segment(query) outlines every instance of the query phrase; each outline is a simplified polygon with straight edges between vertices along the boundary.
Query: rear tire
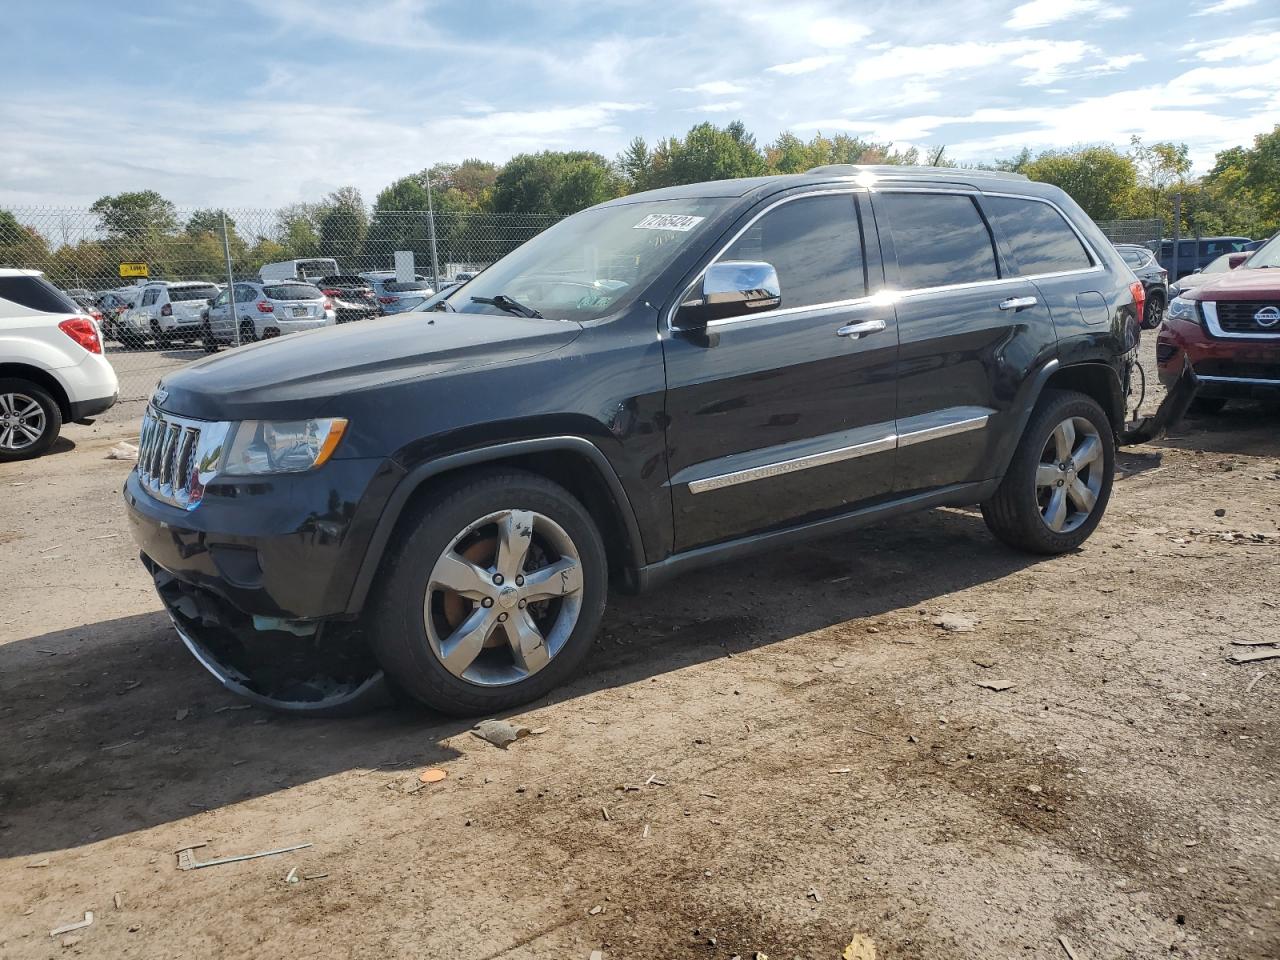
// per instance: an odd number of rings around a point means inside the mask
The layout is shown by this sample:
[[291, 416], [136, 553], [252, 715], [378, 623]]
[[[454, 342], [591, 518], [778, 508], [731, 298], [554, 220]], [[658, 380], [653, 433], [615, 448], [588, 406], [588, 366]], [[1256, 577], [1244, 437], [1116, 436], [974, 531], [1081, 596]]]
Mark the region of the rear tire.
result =
[[1153, 293], [1147, 298], [1144, 314], [1144, 327], [1148, 329], [1154, 329], [1159, 327], [1163, 319], [1166, 305], [1164, 297], [1159, 293]]
[[207, 320], [202, 324], [201, 333], [201, 340], [203, 348], [206, 353], [213, 353], [217, 352], [219, 346], [211, 328], [211, 324]]
[[1114, 477], [1115, 445], [1111, 424], [1098, 402], [1079, 391], [1046, 390], [1034, 410], [998, 491], [980, 506], [990, 532], [1007, 545], [1032, 553], [1052, 555], [1072, 551], [1087, 539], [1099, 523], [1108, 503]]
[[[608, 576], [605, 550], [596, 526], [586, 508], [564, 489], [542, 476], [520, 470], [470, 471], [440, 485], [401, 519], [397, 537], [390, 546], [366, 614], [372, 646], [389, 679], [415, 699], [443, 713], [458, 715], [492, 714], [538, 698], [569, 679], [588, 655], [605, 606]], [[443, 585], [442, 576], [463, 585], [464, 594]]]
[[36, 458], [48, 451], [59, 435], [62, 422], [61, 412], [56, 402], [44, 388], [27, 380], [15, 378], [0, 378], [0, 462], [10, 462]]
[[240, 324], [240, 340], [241, 344], [251, 343], [257, 340], [255, 325], [250, 321], [242, 321]]
[[1228, 401], [1224, 398], [1202, 397], [1196, 397], [1190, 402], [1189, 412], [1198, 416], [1213, 416], [1221, 413]]

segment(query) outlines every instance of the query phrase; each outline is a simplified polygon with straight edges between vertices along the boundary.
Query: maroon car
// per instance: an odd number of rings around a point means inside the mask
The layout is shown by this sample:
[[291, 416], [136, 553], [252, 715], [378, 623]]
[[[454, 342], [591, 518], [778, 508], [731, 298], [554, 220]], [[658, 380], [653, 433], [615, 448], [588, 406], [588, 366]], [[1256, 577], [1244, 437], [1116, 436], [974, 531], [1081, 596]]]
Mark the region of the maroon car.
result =
[[1168, 388], [1175, 382], [1189, 360], [1200, 383], [1192, 409], [1207, 413], [1219, 412], [1229, 399], [1259, 399], [1280, 400], [1280, 233], [1231, 271], [1184, 292], [1171, 302], [1157, 337], [1157, 361], [1161, 382]]

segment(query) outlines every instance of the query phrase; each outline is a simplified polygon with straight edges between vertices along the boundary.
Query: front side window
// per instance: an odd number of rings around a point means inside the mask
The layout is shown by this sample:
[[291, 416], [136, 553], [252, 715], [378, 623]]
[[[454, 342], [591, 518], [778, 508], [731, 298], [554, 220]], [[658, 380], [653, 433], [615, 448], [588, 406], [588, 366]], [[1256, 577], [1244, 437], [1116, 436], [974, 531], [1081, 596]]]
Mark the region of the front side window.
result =
[[771, 264], [777, 272], [782, 295], [781, 308], [801, 307], [841, 301], [866, 296], [863, 247], [852, 194], [834, 194], [799, 198], [785, 203], [766, 213], [745, 230], [718, 259], [724, 261], [762, 261]]
[[885, 193], [876, 197], [874, 202], [878, 218], [884, 215], [894, 240], [902, 289], [907, 290], [996, 280], [999, 276], [993, 238], [973, 199], [966, 194]]
[[214, 306], [224, 306], [228, 300], [228, 290], [220, 291], [214, 301]]
[[[1009, 243], [1017, 266], [1016, 274], [1023, 276], [1031, 276], [1091, 268], [1094, 263], [1077, 235], [1060, 213], [1047, 203], [1021, 198], [991, 196], [983, 198], [984, 207], [993, 224]], [[1140, 266], [1144, 260], [1140, 251], [1126, 250], [1125, 258], [1132, 266]]]

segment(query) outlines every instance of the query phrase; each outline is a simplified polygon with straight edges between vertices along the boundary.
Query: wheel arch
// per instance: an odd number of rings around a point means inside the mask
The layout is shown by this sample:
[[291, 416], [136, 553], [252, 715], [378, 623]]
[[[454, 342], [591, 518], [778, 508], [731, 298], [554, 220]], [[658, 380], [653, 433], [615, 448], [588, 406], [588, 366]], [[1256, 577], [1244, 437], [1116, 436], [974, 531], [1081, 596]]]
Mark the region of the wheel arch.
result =
[[621, 573], [623, 589], [636, 589], [636, 573], [644, 564], [643, 544], [636, 517], [618, 475], [603, 453], [590, 441], [573, 435], [515, 441], [461, 452], [435, 459], [408, 472], [393, 491], [376, 526], [355, 579], [347, 606], [348, 614], [359, 614], [382, 564], [392, 538], [408, 508], [428, 495], [439, 481], [482, 467], [513, 467], [546, 477], [562, 486], [582, 502], [599, 527], [611, 570]]
[[53, 398], [58, 405], [60, 413], [64, 422], [69, 421], [71, 413], [69, 398], [61, 383], [51, 373], [38, 367], [18, 362], [0, 362], [0, 379], [13, 378], [27, 380], [45, 389]]

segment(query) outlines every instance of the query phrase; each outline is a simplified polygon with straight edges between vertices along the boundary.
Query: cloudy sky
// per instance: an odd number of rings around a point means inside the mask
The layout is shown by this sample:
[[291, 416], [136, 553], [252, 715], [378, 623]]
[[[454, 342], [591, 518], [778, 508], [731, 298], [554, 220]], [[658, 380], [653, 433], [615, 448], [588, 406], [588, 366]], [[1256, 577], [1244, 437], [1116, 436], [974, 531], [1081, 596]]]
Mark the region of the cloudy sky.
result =
[[706, 119], [721, 123], [741, 117], [763, 144], [787, 128], [799, 134], [846, 132], [902, 145], [944, 145], [957, 160], [978, 160], [1093, 141], [1126, 146], [1129, 136], [1186, 141], [1202, 171], [1216, 152], [1280, 123], [1280, 9], [1274, 0], [963, 0], [671, 0], [467, 0], [370, 0], [361, 4], [308, 0], [220, 0], [114, 3], [97, 0], [21, 1], [7, 9], [0, 49], [0, 199], [4, 205], [84, 205], [104, 194], [150, 187], [183, 206], [273, 207], [354, 183], [370, 201], [389, 181], [433, 163], [476, 156], [499, 162], [522, 150], [588, 148], [612, 157], [637, 133], [652, 141]]

